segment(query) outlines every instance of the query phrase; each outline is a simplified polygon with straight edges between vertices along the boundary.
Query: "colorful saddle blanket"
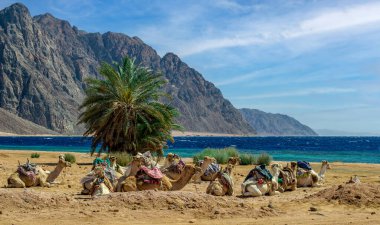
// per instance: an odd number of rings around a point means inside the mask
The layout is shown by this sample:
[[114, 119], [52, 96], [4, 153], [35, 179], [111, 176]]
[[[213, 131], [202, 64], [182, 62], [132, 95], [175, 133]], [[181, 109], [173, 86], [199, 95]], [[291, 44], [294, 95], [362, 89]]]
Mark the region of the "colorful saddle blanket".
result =
[[153, 167], [153, 169], [149, 169], [149, 168], [145, 166], [141, 166], [140, 169], [141, 170], [147, 175], [152, 178], [155, 179], [162, 179], [163, 175], [162, 173], [157, 167]]
[[[205, 176], [209, 176], [213, 174], [218, 173], [221, 169], [219, 164], [215, 163], [211, 163], [207, 168], [205, 172], [204, 173]], [[201, 166], [203, 162], [204, 161], [200, 161], [199, 164]]]
[[244, 182], [253, 177], [255, 177], [256, 173], [260, 174], [264, 179], [268, 181], [272, 180], [272, 176], [270, 172], [266, 167], [265, 165], [260, 165], [258, 166], [257, 166], [249, 172], [249, 173], [245, 179]]
[[181, 160], [178, 161], [180, 162], [170, 165], [167, 169], [168, 171], [177, 173], [181, 173], [183, 170], [185, 166], [185, 163]]
[[312, 170], [312, 168], [309, 163], [310, 162], [302, 161], [298, 161], [297, 164], [298, 167], [303, 169], [306, 170]]
[[221, 182], [228, 187], [227, 195], [232, 196], [233, 194], [233, 188], [234, 184], [232, 179], [230, 175], [226, 173], [222, 173], [221, 176], [222, 174], [221, 178]]

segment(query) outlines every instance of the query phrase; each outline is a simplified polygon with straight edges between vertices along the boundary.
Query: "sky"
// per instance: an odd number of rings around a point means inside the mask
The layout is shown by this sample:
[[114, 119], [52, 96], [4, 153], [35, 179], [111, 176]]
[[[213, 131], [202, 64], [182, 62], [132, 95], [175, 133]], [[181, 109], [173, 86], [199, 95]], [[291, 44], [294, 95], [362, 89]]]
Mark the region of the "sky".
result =
[[[120, 32], [130, 36], [137, 36], [156, 50], [161, 57], [168, 52], [176, 53], [185, 63], [197, 70], [209, 81], [213, 82], [222, 92], [225, 98], [238, 108], [254, 108], [268, 112], [286, 114], [315, 129], [324, 129], [373, 133], [380, 134], [380, 1], [326, 0], [248, 0], [244, 1], [224, 0], [108, 0], [21, 0], [29, 9], [33, 16], [48, 12], [58, 18], [66, 20], [80, 29], [90, 32]], [[17, 1], [9, 0], [0, 0], [0, 9]]]

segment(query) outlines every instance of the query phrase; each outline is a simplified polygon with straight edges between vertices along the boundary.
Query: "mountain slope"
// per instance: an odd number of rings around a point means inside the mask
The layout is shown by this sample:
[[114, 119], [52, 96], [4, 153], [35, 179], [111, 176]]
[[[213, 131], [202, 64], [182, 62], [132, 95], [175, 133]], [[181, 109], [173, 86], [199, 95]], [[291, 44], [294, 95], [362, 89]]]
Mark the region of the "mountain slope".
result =
[[48, 134], [55, 135], [59, 133], [57, 133], [44, 127], [40, 126], [29, 121], [23, 119], [5, 110], [0, 108], [0, 131], [3, 132], [17, 134], [29, 135], [44, 134]]
[[102, 61], [108, 62], [119, 61], [124, 56], [134, 57], [137, 63], [163, 73], [169, 82], [165, 88], [174, 98], [169, 102], [181, 112], [181, 116], [178, 120], [188, 131], [243, 134], [251, 134], [256, 133], [242, 117], [238, 110], [234, 108], [230, 102], [224, 99], [220, 91], [211, 83], [207, 81], [195, 70], [189, 67], [174, 54], [168, 53], [162, 59], [155, 50], [136, 37], [130, 37], [124, 34], [108, 32], [103, 34], [97, 33], [87, 33], [71, 26], [67, 21], [60, 20], [49, 14], [31, 17], [29, 11], [24, 5], [17, 3], [0, 11], [0, 106], [12, 113], [49, 129], [62, 133], [72, 134], [82, 132], [83, 128], [76, 125], [79, 113], [78, 108], [84, 97], [85, 77], [99, 77], [97, 69]]
[[256, 130], [259, 135], [289, 136], [314, 136], [318, 134], [309, 127], [300, 123], [300, 122], [293, 118], [286, 115], [278, 114], [267, 113], [256, 109], [248, 109], [244, 108], [239, 110], [247, 122]]

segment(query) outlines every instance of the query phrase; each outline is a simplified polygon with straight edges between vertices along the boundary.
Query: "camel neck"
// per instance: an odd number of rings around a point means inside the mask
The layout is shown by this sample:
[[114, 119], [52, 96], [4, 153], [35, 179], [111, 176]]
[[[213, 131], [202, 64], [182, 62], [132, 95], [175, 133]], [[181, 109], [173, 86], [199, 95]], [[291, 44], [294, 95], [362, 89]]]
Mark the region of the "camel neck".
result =
[[58, 164], [53, 171], [49, 174], [47, 178], [47, 182], [51, 183], [55, 181], [56, 177], [57, 178], [64, 168], [64, 167], [59, 164]]
[[195, 173], [191, 173], [191, 169], [192, 169], [190, 165], [186, 165], [182, 173], [180, 178], [178, 180], [174, 181], [172, 181], [172, 189], [170, 190], [174, 191], [177, 190], [181, 190], [190, 180], [194, 174]]
[[318, 175], [318, 176], [323, 178], [327, 170], [327, 165], [322, 165], [321, 169]]

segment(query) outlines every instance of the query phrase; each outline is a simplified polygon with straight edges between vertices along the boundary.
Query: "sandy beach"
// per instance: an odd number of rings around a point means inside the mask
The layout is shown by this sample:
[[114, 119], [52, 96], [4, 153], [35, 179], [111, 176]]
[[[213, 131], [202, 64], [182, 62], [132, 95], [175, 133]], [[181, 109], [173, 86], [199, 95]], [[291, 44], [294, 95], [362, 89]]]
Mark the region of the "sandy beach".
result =
[[[88, 196], [80, 195], [81, 187], [79, 180], [90, 170], [90, 166], [85, 164], [91, 163], [93, 158], [88, 154], [75, 153], [77, 161], [71, 168], [65, 169], [58, 179], [62, 184], [49, 188], [38, 187], [23, 189], [12, 189], [0, 188], [0, 224], [92, 224], [96, 223], [117, 224], [244, 224], [359, 224], [380, 224], [380, 164], [344, 163], [335, 162], [331, 163], [332, 169], [327, 172], [325, 186], [316, 188], [300, 188], [293, 192], [286, 192], [280, 195], [251, 198], [241, 198], [240, 193], [240, 185], [252, 166], [237, 166], [234, 172], [234, 196], [218, 197], [207, 195], [205, 192], [208, 182], [197, 184], [189, 183], [183, 190], [174, 192], [148, 191], [124, 193], [117, 193], [92, 199]], [[31, 151], [5, 151], [0, 151], [0, 187], [4, 186], [9, 175], [14, 172], [18, 161], [25, 162], [26, 158], [30, 157]], [[33, 159], [33, 163], [45, 164], [44, 169], [52, 170], [60, 153], [40, 152], [41, 158]], [[345, 184], [353, 174], [359, 175], [362, 185]], [[315, 169], [319, 171], [320, 164], [312, 164]], [[314, 207], [317, 211], [310, 211], [310, 207]]]

